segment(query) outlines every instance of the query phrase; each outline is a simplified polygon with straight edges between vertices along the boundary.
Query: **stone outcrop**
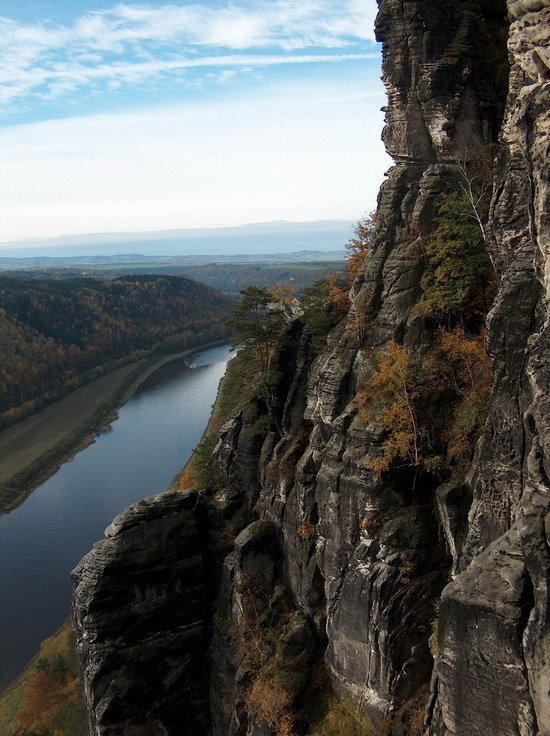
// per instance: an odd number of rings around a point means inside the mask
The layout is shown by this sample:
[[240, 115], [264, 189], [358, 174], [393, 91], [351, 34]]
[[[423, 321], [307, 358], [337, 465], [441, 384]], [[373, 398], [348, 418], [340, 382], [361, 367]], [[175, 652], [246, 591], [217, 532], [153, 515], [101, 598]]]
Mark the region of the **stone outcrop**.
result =
[[[333, 689], [345, 698], [353, 698], [366, 714], [390, 716], [393, 735], [419, 734], [419, 719], [432, 736], [549, 736], [550, 436], [548, 160], [550, 137], [549, 0], [381, 0], [376, 31], [384, 45], [383, 70], [388, 96], [384, 141], [395, 162], [380, 192], [373, 246], [352, 288], [350, 314], [329, 336], [325, 350], [314, 358], [305, 328], [296, 321], [278, 357], [276, 400], [280, 433], [266, 430], [266, 406], [259, 397], [222, 428], [215, 456], [227, 482], [221, 491], [182, 495], [170, 494], [126, 511], [77, 569], [74, 613], [93, 734], [203, 733], [208, 727], [213, 736], [271, 736], [276, 730], [266, 714], [246, 704], [257, 678], [281, 682], [300, 729], [309, 669], [323, 661]], [[394, 339], [409, 348], [419, 363], [430, 347], [430, 333], [415, 307], [422, 294], [423, 254], [441, 194], [456, 186], [464, 162], [501, 136], [486, 240], [498, 279], [498, 293], [488, 319], [487, 345], [493, 360], [493, 383], [486, 426], [465, 479], [442, 485], [428, 473], [414, 483], [409, 468], [377, 478], [368, 462], [380, 452], [381, 433], [361, 419], [354, 398], [373, 372], [373, 355]], [[228, 524], [237, 537], [227, 539]], [[128, 611], [136, 602], [137, 619]]]
[[159, 736], [178, 733], [184, 736], [200, 736], [208, 731], [206, 657], [206, 607], [202, 552], [195, 510], [197, 499], [196, 493], [167, 492], [134, 505], [117, 517], [105, 532], [106, 539], [99, 541], [73, 572], [74, 585], [73, 619], [89, 717], [90, 735], [99, 736]]

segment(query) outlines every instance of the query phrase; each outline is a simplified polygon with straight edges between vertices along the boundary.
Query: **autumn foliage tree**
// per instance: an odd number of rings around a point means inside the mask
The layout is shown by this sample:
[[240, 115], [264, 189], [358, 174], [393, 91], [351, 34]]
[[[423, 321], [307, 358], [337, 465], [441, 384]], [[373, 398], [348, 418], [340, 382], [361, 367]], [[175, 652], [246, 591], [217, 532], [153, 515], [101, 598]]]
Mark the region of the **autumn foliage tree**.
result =
[[353, 281], [357, 273], [372, 245], [372, 240], [376, 219], [376, 213], [373, 211], [358, 221], [354, 227], [354, 235], [345, 246], [349, 254], [346, 265], [345, 272], [350, 281]]
[[392, 467], [397, 465], [419, 469], [423, 466], [432, 469], [437, 459], [428, 450], [429, 433], [421, 417], [419, 409], [420, 397], [419, 371], [413, 366], [409, 349], [392, 341], [384, 352], [378, 356], [375, 369], [364, 389], [357, 396], [361, 414], [364, 419], [383, 431], [382, 454], [369, 462], [370, 466], [378, 479]]
[[[372, 425], [382, 431], [381, 454], [368, 462], [377, 479], [392, 468], [407, 467], [416, 469], [415, 480], [420, 469], [439, 474], [456, 467], [460, 467], [471, 458], [475, 442], [483, 427], [491, 381], [491, 362], [484, 345], [484, 335], [467, 335], [460, 325], [451, 330], [440, 329], [433, 349], [426, 358], [423, 367], [413, 364], [410, 349], [393, 342], [378, 357], [370, 379], [356, 397], [361, 416]], [[434, 416], [431, 404], [439, 407]]]
[[78, 736], [84, 732], [84, 709], [81, 694], [81, 686], [74, 651], [74, 634], [67, 623], [57, 634], [42, 645], [40, 656], [30, 665], [28, 678], [24, 684], [20, 707], [17, 713], [14, 736]]
[[333, 275], [321, 280], [305, 291], [300, 300], [300, 306], [302, 313], [302, 318], [312, 339], [312, 345], [315, 352], [322, 350], [329, 332], [334, 327], [341, 321], [348, 312], [350, 304], [349, 297], [349, 283], [340, 277]]
[[276, 736], [293, 736], [291, 709], [292, 703], [291, 697], [278, 678], [262, 674], [255, 679], [245, 695], [245, 706], [248, 714], [256, 720], [266, 723]]
[[486, 416], [487, 402], [491, 386], [491, 362], [484, 345], [484, 333], [467, 337], [463, 327], [458, 326], [452, 330], [440, 329], [436, 347], [432, 354], [432, 366], [433, 384], [454, 395], [454, 404], [448, 429], [446, 433], [448, 462], [460, 464], [469, 460], [472, 454], [475, 442], [483, 427]]

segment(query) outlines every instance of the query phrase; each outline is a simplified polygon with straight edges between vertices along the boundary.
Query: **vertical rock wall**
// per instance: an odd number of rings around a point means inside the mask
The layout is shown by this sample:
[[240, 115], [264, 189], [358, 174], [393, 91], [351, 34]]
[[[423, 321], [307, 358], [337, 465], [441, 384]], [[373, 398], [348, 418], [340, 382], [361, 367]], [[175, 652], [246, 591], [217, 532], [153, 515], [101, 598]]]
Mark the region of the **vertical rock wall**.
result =
[[433, 716], [433, 732], [452, 735], [492, 733], [507, 736], [550, 733], [550, 628], [549, 613], [550, 571], [550, 486], [549, 482], [550, 446], [549, 286], [548, 267], [550, 188], [550, 2], [509, 1], [511, 24], [508, 44], [512, 63], [507, 111], [495, 180], [489, 232], [489, 247], [500, 278], [498, 295], [489, 318], [489, 347], [494, 359], [494, 377], [488, 422], [469, 479], [473, 498], [464, 546], [455, 545], [458, 576], [444, 589], [440, 611], [439, 652], [434, 679], [435, 710]]
[[[423, 238], [431, 232], [436, 199], [456, 178], [457, 162], [477, 147], [496, 141], [502, 120], [507, 83], [506, 38], [506, 9], [503, 2], [433, 2], [382, 0], [376, 30], [384, 45], [383, 75], [388, 91], [384, 142], [396, 162], [380, 192], [374, 248], [353, 288], [353, 304], [348, 321], [331, 336], [327, 348], [308, 373], [303, 424], [310, 437], [298, 457], [295, 475], [279, 481], [273, 471], [294, 445], [297, 429], [286, 425], [287, 435], [274, 447], [269, 436], [252, 466], [246, 424], [241, 416], [223, 431], [220, 455], [230, 479], [245, 492], [259, 482], [255, 514], [272, 522], [277, 530], [283, 558], [283, 579], [298, 607], [315, 623], [320, 643], [326, 639], [326, 662], [336, 689], [381, 712], [394, 712], [416, 696], [429, 679], [433, 661], [428, 645], [435, 603], [448, 576], [449, 560], [436, 515], [435, 488], [421, 483], [413, 490], [410, 476], [395, 477], [389, 482], [376, 481], [366, 461], [377, 452], [380, 438], [366, 433], [353, 400], [359, 385], [368, 379], [372, 367], [369, 356], [395, 338], [420, 355], [428, 346], [421, 321], [411, 313], [421, 294]], [[298, 531], [306, 524], [315, 527], [315, 538], [303, 540]], [[242, 458], [246, 458], [246, 473], [242, 473]]]

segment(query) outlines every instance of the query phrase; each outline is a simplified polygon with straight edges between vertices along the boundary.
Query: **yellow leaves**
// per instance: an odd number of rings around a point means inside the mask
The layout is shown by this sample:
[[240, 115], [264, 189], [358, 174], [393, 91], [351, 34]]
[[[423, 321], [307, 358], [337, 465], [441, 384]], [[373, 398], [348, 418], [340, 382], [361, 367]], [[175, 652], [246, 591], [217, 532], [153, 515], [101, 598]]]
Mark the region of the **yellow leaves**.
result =
[[471, 391], [480, 396], [486, 396], [490, 390], [491, 372], [491, 363], [484, 346], [484, 333], [474, 338], [467, 338], [462, 326], [449, 331], [440, 329], [438, 337], [438, 347], [444, 358], [441, 367], [443, 373], [452, 378], [460, 393], [464, 395]]
[[377, 364], [377, 368], [370, 380], [368, 385], [372, 388], [380, 388], [391, 391], [402, 390], [407, 384], [411, 382], [412, 376], [411, 360], [410, 351], [406, 348], [393, 341], [392, 341], [384, 353], [380, 356]]
[[245, 706], [249, 715], [258, 720], [265, 722], [274, 732], [278, 736], [292, 736], [292, 720], [290, 714], [292, 699], [279, 680], [272, 676], [262, 675], [255, 680], [245, 695]]
[[368, 467], [372, 470], [374, 475], [378, 481], [384, 473], [388, 471], [391, 465], [391, 461], [385, 454], [382, 456], [373, 458], [368, 460]]
[[192, 470], [189, 466], [186, 466], [177, 478], [177, 486], [179, 490], [189, 490], [195, 488], [196, 485]]
[[359, 702], [353, 699], [338, 699], [332, 694], [324, 707], [319, 709], [323, 713], [311, 732], [312, 736], [388, 736], [390, 729], [389, 720], [381, 716], [376, 717], [366, 712]]
[[316, 529], [314, 525], [308, 522], [304, 522], [297, 527], [297, 532], [300, 537], [305, 540], [310, 541], [316, 538], [317, 533]]
[[282, 309], [291, 309], [295, 306], [296, 300], [295, 292], [296, 287], [281, 284], [275, 286], [270, 290], [273, 297], [273, 301]]
[[415, 564], [411, 557], [407, 553], [403, 552], [400, 555], [400, 561], [401, 563], [398, 569], [400, 576], [400, 581], [402, 585], [407, 585], [411, 583], [414, 571], [415, 571]]
[[347, 313], [350, 307], [349, 292], [349, 285], [340, 282], [336, 275], [332, 274], [326, 277], [326, 282], [328, 286], [327, 296], [331, 305], [331, 313], [336, 316], [348, 314]]
[[50, 721], [59, 711], [63, 704], [63, 689], [55, 677], [51, 673], [44, 671], [38, 671], [30, 680], [25, 688], [24, 704], [18, 716], [19, 726], [26, 731], [32, 729], [37, 733], [47, 733], [47, 728]]
[[438, 454], [432, 456], [424, 457], [423, 464], [426, 470], [436, 475], [443, 473], [446, 467], [445, 459], [442, 455]]
[[354, 228], [354, 237], [345, 245], [350, 254], [347, 261], [345, 271], [350, 281], [354, 280], [370, 249], [377, 214], [373, 211], [357, 222]]
[[377, 479], [393, 467], [420, 467], [435, 475], [441, 474], [454, 464], [462, 464], [471, 458], [475, 443], [483, 427], [488, 397], [491, 385], [491, 361], [485, 350], [483, 334], [469, 337], [461, 326], [451, 330], [439, 330], [436, 344], [421, 366], [414, 365], [408, 349], [393, 342], [375, 359], [375, 368], [369, 380], [355, 398], [360, 416], [382, 432], [381, 453], [367, 462]]
[[472, 455], [474, 444], [481, 431], [485, 417], [487, 402], [491, 386], [491, 362], [484, 346], [484, 334], [468, 339], [462, 327], [458, 327], [453, 330], [439, 330], [438, 341], [433, 364], [433, 370], [438, 375], [441, 387], [453, 390], [459, 399], [454, 411], [452, 423], [447, 434], [449, 459], [461, 462], [467, 461]]
[[363, 391], [359, 393], [357, 398], [360, 402], [366, 401], [360, 411], [363, 417], [371, 422], [386, 433], [382, 446], [382, 456], [370, 459], [368, 463], [377, 478], [389, 469], [395, 461], [402, 461], [405, 465], [418, 466], [423, 462], [420, 447], [425, 433], [419, 426], [415, 404], [417, 389], [409, 350], [392, 341], [384, 353], [379, 356], [375, 370]]
[[67, 623], [55, 636], [47, 640], [41, 647], [40, 656], [36, 662], [30, 665], [30, 676], [23, 687], [21, 708], [17, 714], [17, 734], [31, 732], [39, 736], [66, 736], [66, 729], [59, 730], [58, 725], [70, 710], [73, 713], [80, 708], [81, 688], [73, 653], [74, 643], [70, 627]]

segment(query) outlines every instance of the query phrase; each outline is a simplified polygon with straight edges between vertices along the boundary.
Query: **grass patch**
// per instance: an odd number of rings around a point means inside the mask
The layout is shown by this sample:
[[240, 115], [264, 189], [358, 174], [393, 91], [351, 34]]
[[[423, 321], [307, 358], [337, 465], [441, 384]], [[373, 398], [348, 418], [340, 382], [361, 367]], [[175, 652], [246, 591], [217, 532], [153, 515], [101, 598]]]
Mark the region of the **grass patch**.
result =
[[87, 736], [87, 725], [81, 685], [75, 653], [74, 635], [70, 623], [66, 622], [60, 630], [41, 645], [40, 652], [29, 664], [23, 672], [0, 697], [0, 736], [74, 736]]
[[350, 697], [342, 698], [337, 696], [331, 686], [323, 659], [319, 659], [312, 667], [308, 687], [302, 698], [302, 706], [299, 712], [299, 718], [308, 736], [389, 736], [390, 730], [389, 720], [380, 715], [369, 715], [356, 699]]

